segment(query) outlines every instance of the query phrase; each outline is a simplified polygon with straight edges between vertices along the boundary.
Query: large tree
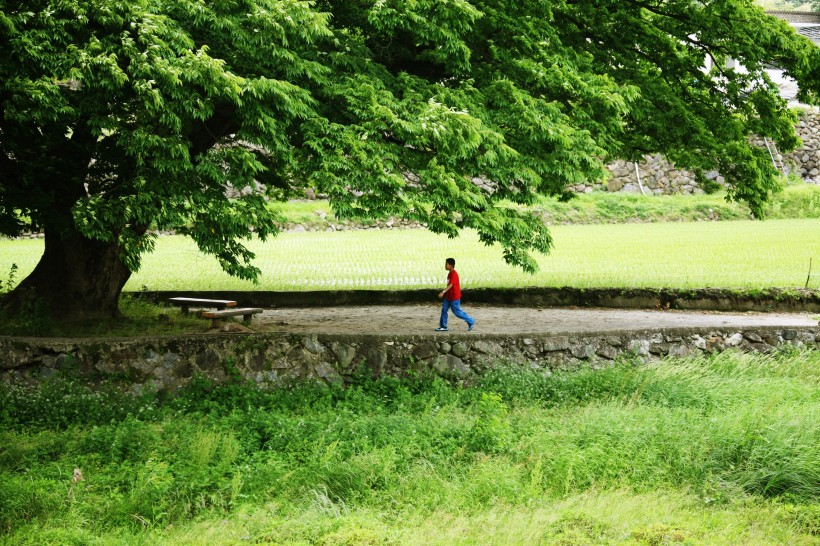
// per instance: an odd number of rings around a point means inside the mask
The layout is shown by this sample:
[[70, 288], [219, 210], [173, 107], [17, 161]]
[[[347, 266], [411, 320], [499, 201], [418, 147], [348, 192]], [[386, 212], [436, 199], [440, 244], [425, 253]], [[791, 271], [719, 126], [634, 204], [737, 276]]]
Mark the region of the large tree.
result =
[[[566, 185], [602, 178], [606, 160], [659, 152], [699, 174], [717, 168], [727, 179], [730, 197], [747, 201], [758, 216], [777, 179], [766, 152], [750, 144], [750, 135], [768, 136], [785, 150], [795, 148], [794, 117], [764, 72], [774, 62], [800, 83], [802, 100], [813, 103], [820, 88], [818, 50], [783, 23], [767, 16], [749, 0], [694, 1], [690, 0], [318, 0], [314, 2], [291, 0], [0, 0], [0, 233], [12, 236], [33, 228], [45, 232], [45, 251], [37, 267], [5, 300], [9, 309], [34, 296], [53, 314], [76, 319], [114, 316], [122, 287], [154, 243], [153, 229], [174, 229], [191, 237], [203, 252], [214, 255], [229, 273], [253, 280], [259, 273], [242, 241], [276, 235], [276, 219], [268, 200], [284, 200], [307, 186], [327, 195], [341, 217], [404, 217], [424, 222], [433, 231], [455, 236], [461, 228], [474, 228], [485, 243], [503, 245], [506, 260], [532, 270], [531, 251], [547, 252], [552, 243], [546, 226], [515, 204], [530, 204], [539, 194], [567, 198]], [[229, 199], [226, 186], [260, 188], [264, 188]], [[493, 191], [482, 191], [475, 178], [492, 181]], [[724, 68], [729, 58], [739, 60], [743, 70]]]

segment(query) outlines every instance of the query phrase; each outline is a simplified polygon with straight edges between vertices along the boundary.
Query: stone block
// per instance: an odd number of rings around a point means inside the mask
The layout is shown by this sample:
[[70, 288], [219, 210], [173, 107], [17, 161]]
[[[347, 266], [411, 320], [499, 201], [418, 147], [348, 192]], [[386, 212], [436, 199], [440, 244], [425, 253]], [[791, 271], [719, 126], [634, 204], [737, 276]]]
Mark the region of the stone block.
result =
[[692, 340], [692, 344], [698, 349], [705, 350], [706, 348], [707, 343], [705, 339], [699, 335], [693, 335], [691, 339]]
[[314, 372], [316, 375], [329, 383], [341, 385], [344, 383], [342, 376], [327, 362], [320, 362], [314, 365]]
[[780, 337], [772, 333], [764, 333], [762, 336], [763, 342], [770, 346], [775, 347], [780, 344]]
[[354, 346], [338, 342], [333, 342], [331, 345], [331, 349], [335, 356], [340, 367], [345, 368], [349, 367], [356, 355], [356, 350]]
[[650, 344], [648, 340], [631, 340], [627, 346], [628, 351], [636, 355], [641, 356], [648, 356]]
[[280, 358], [275, 358], [270, 361], [270, 367], [274, 370], [278, 370], [290, 368], [290, 365], [287, 360]]
[[612, 192], [617, 192], [622, 189], [624, 185], [624, 180], [617, 178], [611, 178], [607, 184], [607, 191]]
[[413, 356], [419, 359], [426, 359], [434, 357], [438, 354], [438, 346], [433, 342], [422, 342], [415, 346], [413, 350]]
[[598, 348], [597, 354], [609, 360], [613, 360], [616, 359], [620, 352], [614, 347], [608, 344], [607, 344]]
[[537, 345], [528, 345], [524, 347], [524, 353], [532, 357], [536, 356], [541, 352], [538, 347]]
[[597, 351], [596, 345], [588, 344], [581, 345], [570, 347], [570, 353], [575, 357], [579, 359], [587, 359], [592, 357], [596, 355]]
[[304, 338], [303, 343], [304, 347], [310, 352], [317, 355], [324, 353], [326, 349], [322, 343], [318, 341], [317, 336], [308, 336]]
[[384, 368], [387, 362], [387, 352], [382, 348], [371, 348], [366, 353], [366, 362], [368, 367], [377, 377], [384, 373]]
[[692, 353], [694, 349], [688, 346], [684, 343], [678, 343], [670, 346], [667, 353], [669, 356], [680, 357], [687, 357]]
[[723, 338], [719, 336], [714, 336], [708, 339], [707, 341], [705, 350], [711, 353], [720, 352], [726, 349], [726, 346]]
[[759, 343], [753, 342], [749, 344], [750, 350], [764, 354], [770, 353], [773, 349], [771, 346], [765, 343]]
[[552, 338], [545, 340], [543, 346], [543, 350], [549, 352], [566, 350], [570, 348], [571, 344], [569, 338]]
[[452, 346], [451, 351], [453, 355], [457, 357], [462, 358], [466, 356], [469, 350], [469, 348], [467, 344], [463, 342], [458, 342]]
[[307, 351], [301, 348], [292, 348], [287, 354], [287, 359], [292, 362], [300, 362], [305, 359], [307, 355]]
[[736, 333], [731, 336], [725, 340], [725, 345], [728, 347], [736, 347], [740, 345], [743, 341], [743, 335], [740, 333]]
[[436, 371], [442, 375], [448, 377], [463, 378], [470, 374], [470, 368], [459, 358], [453, 355], [440, 356], [434, 363], [433, 366]]
[[477, 352], [481, 354], [490, 355], [497, 355], [501, 353], [501, 347], [497, 344], [481, 340], [473, 343], [473, 349]]

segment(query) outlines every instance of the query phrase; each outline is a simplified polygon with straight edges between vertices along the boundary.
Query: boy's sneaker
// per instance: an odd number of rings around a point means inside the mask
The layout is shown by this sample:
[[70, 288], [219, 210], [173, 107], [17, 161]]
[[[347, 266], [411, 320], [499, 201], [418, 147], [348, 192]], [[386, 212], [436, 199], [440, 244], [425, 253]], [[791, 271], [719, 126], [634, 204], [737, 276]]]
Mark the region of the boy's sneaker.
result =
[[435, 327], [435, 331], [448, 331], [448, 328], [437, 327], [436, 329]]
[[474, 321], [474, 323], [469, 325], [468, 330], [468, 331], [472, 331], [474, 329], [475, 323]]

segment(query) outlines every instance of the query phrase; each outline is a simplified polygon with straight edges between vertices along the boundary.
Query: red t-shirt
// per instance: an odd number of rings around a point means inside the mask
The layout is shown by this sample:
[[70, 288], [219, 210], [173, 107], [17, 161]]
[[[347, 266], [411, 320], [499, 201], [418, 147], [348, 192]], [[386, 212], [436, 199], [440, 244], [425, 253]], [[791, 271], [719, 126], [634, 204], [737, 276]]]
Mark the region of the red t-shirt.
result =
[[447, 285], [451, 284], [453, 286], [445, 294], [445, 298], [451, 301], [460, 300], [462, 296], [461, 293], [459, 276], [455, 270], [451, 270], [448, 274], [447, 281]]

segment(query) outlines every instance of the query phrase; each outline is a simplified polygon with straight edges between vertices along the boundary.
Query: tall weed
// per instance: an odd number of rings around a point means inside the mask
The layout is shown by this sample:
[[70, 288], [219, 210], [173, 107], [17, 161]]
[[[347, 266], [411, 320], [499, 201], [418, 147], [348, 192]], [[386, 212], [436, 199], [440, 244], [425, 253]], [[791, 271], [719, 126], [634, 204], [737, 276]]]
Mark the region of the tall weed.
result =
[[[98, 392], [60, 378], [35, 390], [0, 385], [0, 529], [15, 537], [27, 530], [46, 540], [63, 521], [68, 528], [115, 529], [127, 536], [160, 536], [170, 528], [215, 518], [229, 518], [243, 507], [270, 507], [271, 522], [306, 517], [298, 531], [305, 541], [319, 543], [323, 537], [371, 537], [369, 529], [353, 523], [354, 513], [394, 514], [380, 523], [399, 527], [406, 514], [479, 514], [500, 506], [538, 506], [594, 491], [692, 491], [705, 507], [731, 507], [744, 502], [778, 504], [783, 521], [800, 521], [800, 533], [810, 533], [820, 486], [820, 352], [791, 351], [767, 356], [726, 353], [711, 358], [672, 359], [648, 366], [625, 360], [607, 369], [547, 374], [510, 364], [487, 373], [474, 386], [460, 387], [435, 378], [361, 379], [348, 388], [298, 384], [268, 391], [245, 384], [216, 386], [200, 379], [169, 400], [150, 393], [139, 399], [112, 389]], [[618, 536], [608, 526], [582, 519], [542, 527], [541, 537], [574, 539]], [[678, 528], [647, 523], [634, 528], [633, 540], [671, 538]], [[68, 497], [74, 467], [81, 468], [85, 477]], [[261, 524], [255, 537], [283, 537]], [[334, 527], [333, 521], [347, 521], [351, 526]]]

